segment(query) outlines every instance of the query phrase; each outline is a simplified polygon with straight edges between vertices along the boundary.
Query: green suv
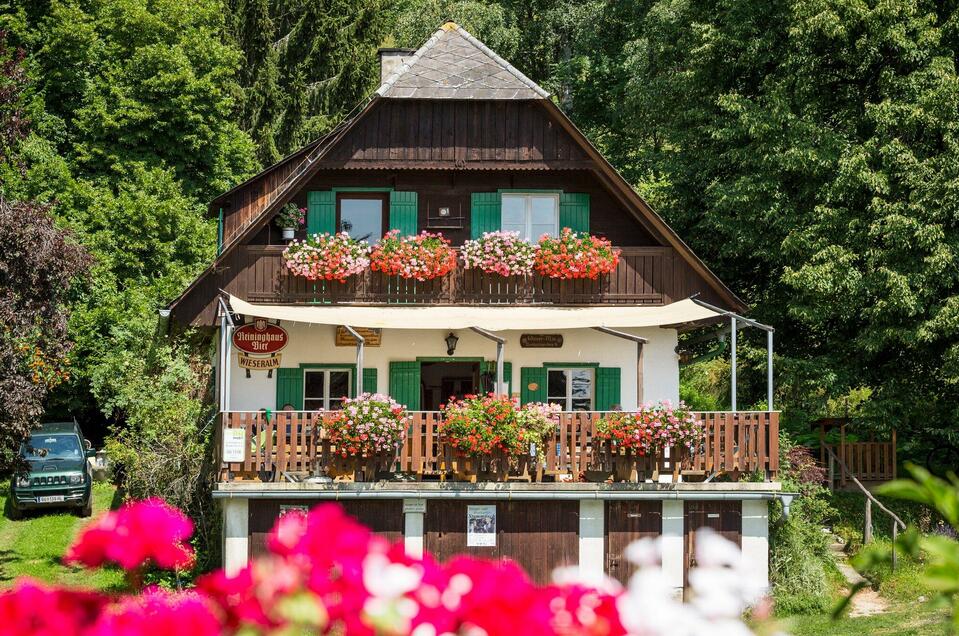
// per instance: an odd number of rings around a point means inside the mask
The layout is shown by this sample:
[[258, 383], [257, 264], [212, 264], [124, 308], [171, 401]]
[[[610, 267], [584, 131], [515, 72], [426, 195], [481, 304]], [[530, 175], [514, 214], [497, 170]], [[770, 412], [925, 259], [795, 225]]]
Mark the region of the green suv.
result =
[[83, 438], [76, 422], [42, 423], [22, 445], [20, 452], [29, 465], [28, 472], [13, 476], [11, 485], [10, 512], [12, 519], [20, 518], [25, 510], [59, 507], [73, 507], [82, 517], [89, 517], [92, 512], [92, 472], [87, 458], [94, 455], [89, 442]]

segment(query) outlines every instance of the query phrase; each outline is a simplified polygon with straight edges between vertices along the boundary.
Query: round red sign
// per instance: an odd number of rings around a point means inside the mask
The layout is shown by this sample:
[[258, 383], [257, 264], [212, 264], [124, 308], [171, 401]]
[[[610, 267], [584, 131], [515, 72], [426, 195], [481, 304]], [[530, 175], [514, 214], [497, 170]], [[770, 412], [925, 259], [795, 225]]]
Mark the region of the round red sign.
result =
[[262, 320], [258, 320], [253, 323], [244, 325], [236, 329], [232, 338], [233, 346], [241, 351], [254, 354], [270, 354], [282, 350], [288, 342], [288, 335], [285, 329]]

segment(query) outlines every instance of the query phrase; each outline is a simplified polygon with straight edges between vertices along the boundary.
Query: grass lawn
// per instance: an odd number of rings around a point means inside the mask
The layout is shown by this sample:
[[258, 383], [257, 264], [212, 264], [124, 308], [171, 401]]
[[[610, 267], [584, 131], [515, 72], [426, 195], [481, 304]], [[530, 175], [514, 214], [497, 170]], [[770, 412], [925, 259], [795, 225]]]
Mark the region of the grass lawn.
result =
[[828, 616], [794, 616], [782, 620], [786, 632], [794, 636], [932, 636], [946, 636], [946, 610], [933, 610], [926, 604], [902, 604], [892, 606], [888, 612], [877, 615], [853, 618], [845, 617], [833, 622]]
[[[0, 588], [11, 586], [16, 578], [26, 576], [52, 583], [106, 590], [117, 589], [122, 585], [123, 577], [119, 572], [105, 569], [91, 570], [63, 565], [60, 559], [76, 534], [89, 520], [80, 518], [67, 511], [54, 511], [30, 514], [22, 520], [14, 521], [0, 514]], [[94, 517], [111, 508], [116, 488], [109, 484], [96, 483], [94, 487]], [[4, 485], [0, 487], [0, 510], [5, 509], [9, 486]]]

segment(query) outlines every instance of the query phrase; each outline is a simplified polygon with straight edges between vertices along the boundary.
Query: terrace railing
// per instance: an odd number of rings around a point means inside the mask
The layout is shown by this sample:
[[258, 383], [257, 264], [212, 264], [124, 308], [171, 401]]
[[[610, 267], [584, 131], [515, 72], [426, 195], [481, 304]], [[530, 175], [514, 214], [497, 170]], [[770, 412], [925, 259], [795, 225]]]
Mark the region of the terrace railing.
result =
[[[342, 461], [328, 440], [320, 412], [283, 412], [267, 415], [262, 412], [229, 412], [221, 414], [223, 429], [242, 430], [242, 461], [221, 462], [221, 480], [248, 479], [267, 481], [282, 479], [284, 474], [328, 475], [334, 473]], [[695, 476], [702, 479], [722, 474], [734, 476], [759, 473], [766, 479], [775, 479], [779, 468], [779, 412], [703, 412], [696, 415], [706, 424], [703, 440], [691, 448], [673, 448], [652, 457], [643, 458], [647, 469], [663, 474]], [[567, 412], [561, 414], [553, 435], [537, 448], [534, 461], [536, 477], [567, 481], [583, 479], [589, 472], [608, 469], [611, 459], [607, 445], [596, 437], [596, 425], [603, 412]], [[395, 473], [406, 473], [417, 478], [453, 478], [457, 461], [462, 459], [438, 435], [443, 414], [436, 412], [414, 412], [408, 435], [396, 452], [385, 458], [381, 467]]]

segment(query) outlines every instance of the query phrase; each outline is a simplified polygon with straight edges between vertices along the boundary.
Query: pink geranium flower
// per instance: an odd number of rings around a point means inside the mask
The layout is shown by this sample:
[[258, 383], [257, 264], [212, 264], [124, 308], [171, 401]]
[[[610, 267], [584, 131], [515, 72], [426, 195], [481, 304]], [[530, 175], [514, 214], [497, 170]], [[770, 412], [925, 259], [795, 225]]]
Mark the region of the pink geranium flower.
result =
[[215, 614], [208, 599], [194, 592], [184, 592], [172, 593], [153, 588], [138, 596], [129, 596], [104, 611], [95, 626], [88, 632], [89, 636], [159, 636], [214, 635], [220, 633], [220, 623]]
[[192, 547], [185, 543], [193, 533], [193, 522], [180, 511], [157, 498], [129, 502], [116, 511], [109, 512], [85, 529], [70, 548], [65, 558], [67, 563], [77, 563], [90, 567], [98, 567], [107, 563], [116, 564], [128, 571], [137, 569], [149, 562], [163, 569], [177, 569], [187, 567], [192, 564], [194, 556]]
[[17, 582], [12, 589], [0, 594], [0, 635], [41, 636], [52, 634], [59, 636], [81, 636], [94, 624], [109, 599], [105, 596], [92, 592], [53, 588], [28, 579], [24, 579]]

